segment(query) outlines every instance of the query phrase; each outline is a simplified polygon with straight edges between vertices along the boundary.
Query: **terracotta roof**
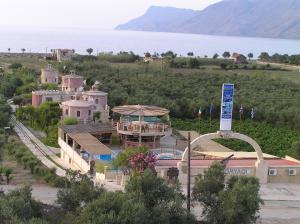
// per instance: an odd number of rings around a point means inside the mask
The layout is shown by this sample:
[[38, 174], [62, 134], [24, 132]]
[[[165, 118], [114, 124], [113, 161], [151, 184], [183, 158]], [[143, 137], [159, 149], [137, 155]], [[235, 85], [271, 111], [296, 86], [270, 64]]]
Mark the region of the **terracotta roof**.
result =
[[[235, 159], [233, 160], [229, 160], [228, 164], [226, 165], [229, 167], [244, 167], [242, 166], [249, 167], [254, 167], [257, 160], [255, 159]], [[288, 167], [295, 166], [300, 166], [300, 162], [291, 161], [284, 159], [266, 159], [267, 164], [271, 167], [282, 166], [290, 166]], [[191, 160], [191, 166], [208, 167], [215, 161], [221, 161], [219, 160]], [[158, 160], [156, 164], [158, 166], [177, 166], [177, 163], [181, 160]]]
[[91, 134], [96, 133], [94, 134], [101, 133], [107, 133], [116, 132], [116, 129], [112, 127], [113, 126], [109, 123], [91, 123], [89, 124], [68, 125], [59, 127], [67, 133], [89, 133]]
[[96, 138], [90, 134], [88, 133], [69, 133], [68, 135], [74, 140], [85, 150], [91, 154], [96, 155], [111, 155], [112, 151], [105, 145], [102, 143]]
[[167, 109], [155, 106], [139, 105], [126, 105], [122, 106], [115, 107], [111, 110], [114, 112], [122, 115], [133, 116], [162, 116], [169, 113], [169, 110]]

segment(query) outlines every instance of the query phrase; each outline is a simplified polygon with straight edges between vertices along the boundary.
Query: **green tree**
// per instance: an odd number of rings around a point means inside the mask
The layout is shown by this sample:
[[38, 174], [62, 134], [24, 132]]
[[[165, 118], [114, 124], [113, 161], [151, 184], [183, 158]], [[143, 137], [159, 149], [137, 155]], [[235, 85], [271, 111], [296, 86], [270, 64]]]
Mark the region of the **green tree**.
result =
[[225, 58], [230, 58], [231, 54], [229, 53], [231, 52], [225, 51], [222, 56]]
[[148, 58], [152, 56], [151, 55], [149, 52], [147, 52], [144, 54], [146, 58], [147, 56]]
[[129, 163], [129, 159], [135, 155], [140, 153], [144, 153], [148, 152], [148, 149], [144, 147], [139, 147], [141, 148], [128, 148], [124, 150], [116, 156], [114, 160], [113, 161], [113, 166], [114, 166], [121, 169], [122, 170], [124, 174], [129, 174], [130, 165]]
[[76, 118], [70, 117], [66, 117], [65, 119], [64, 117], [63, 124], [66, 125], [75, 125], [79, 123], [78, 119]]
[[266, 52], [262, 52], [258, 58], [263, 61], [267, 61], [270, 60], [270, 57], [268, 53]]
[[260, 187], [258, 179], [254, 177], [244, 177], [246, 176], [238, 177], [234, 176], [229, 179], [228, 184], [228, 188], [223, 191], [220, 195], [221, 200], [222, 204], [221, 208], [223, 212], [224, 222], [222, 223], [243, 224], [252, 224], [256, 223], [258, 217], [258, 212], [260, 209], [260, 205], [264, 202], [260, 199], [259, 192]]
[[22, 64], [20, 63], [14, 62], [16, 63], [13, 63], [10, 65], [9, 66], [10, 69], [16, 69], [14, 70], [22, 68]]
[[248, 53], [248, 57], [250, 61], [254, 56], [253, 53]]
[[104, 192], [104, 188], [95, 187], [93, 181], [92, 181], [85, 175], [81, 175], [80, 173], [76, 172], [69, 171], [68, 176], [69, 174], [69, 181], [70, 179], [69, 187], [59, 190], [57, 194], [57, 202], [61, 207], [64, 211], [70, 212], [74, 212], [78, 209], [81, 208], [82, 205], [92, 201], [93, 200], [98, 197]]
[[13, 103], [16, 105], [20, 105], [22, 103], [23, 99], [23, 97], [21, 96], [16, 96], [14, 97], [13, 98]]
[[10, 182], [11, 179], [12, 181], [12, 176], [11, 175], [13, 171], [11, 168], [7, 167], [4, 169], [4, 173], [6, 178], [6, 183], [9, 184]]
[[167, 51], [167, 52], [161, 54], [161, 57], [165, 58], [174, 59], [177, 57], [177, 53], [176, 55], [175, 53], [171, 51]]
[[213, 59], [217, 59], [219, 56], [216, 52], [213, 56]]
[[[7, 220], [7, 221], [11, 220], [12, 217], [16, 217], [20, 220], [28, 220], [32, 218], [37, 217], [35, 218], [41, 217], [41, 211], [40, 207], [38, 203], [31, 198], [32, 194], [31, 193], [32, 189], [28, 186], [27, 186], [17, 190], [13, 191], [2, 198], [0, 196], [0, 200], [3, 200], [2, 202], [0, 201], [0, 219], [2, 216], [3, 220]], [[7, 222], [10, 223], [12, 222]]]
[[221, 223], [242, 224], [250, 224], [255, 223], [258, 217], [258, 214], [262, 201], [259, 195], [259, 188], [260, 188], [258, 179], [251, 177], [236, 177], [234, 176], [229, 179], [227, 183], [227, 187], [225, 187], [225, 180], [224, 167], [216, 161], [204, 174], [197, 177], [193, 189], [193, 199], [200, 202], [203, 207], [203, 211], [202, 213], [205, 219], [209, 223], [213, 223], [217, 224]]
[[21, 49], [22, 53], [25, 53], [26, 49], [24, 48]]
[[194, 53], [193, 52], [189, 52], [186, 54], [190, 57], [194, 56]]
[[101, 112], [99, 111], [95, 112], [93, 114], [93, 121], [95, 122], [99, 120], [100, 120], [101, 114]]
[[93, 49], [91, 48], [89, 48], [86, 50], [89, 55], [91, 55], [93, 53]]
[[100, 197], [88, 204], [82, 211], [80, 216], [79, 223], [87, 223], [100, 224], [104, 223], [115, 224], [127, 223], [129, 224], [150, 223], [151, 218], [148, 212], [142, 202], [139, 202], [130, 198], [130, 195], [127, 195], [121, 192], [105, 192]]
[[297, 159], [300, 159], [300, 141], [295, 141], [297, 142], [293, 142], [291, 147], [292, 149], [293, 156], [294, 154]]
[[125, 193], [131, 195], [137, 202], [142, 202], [152, 218], [152, 221], [148, 223], [160, 223], [181, 224], [186, 223], [190, 219], [189, 223], [193, 223], [193, 217], [188, 217], [187, 211], [184, 207], [184, 198], [178, 187], [179, 186], [168, 186], [162, 178], [156, 177], [154, 173], [150, 170], [145, 170], [141, 176], [133, 176], [130, 180], [125, 187]]
[[188, 63], [188, 67], [193, 69], [194, 68], [198, 68], [200, 65], [200, 63], [198, 59], [196, 58], [189, 58]]

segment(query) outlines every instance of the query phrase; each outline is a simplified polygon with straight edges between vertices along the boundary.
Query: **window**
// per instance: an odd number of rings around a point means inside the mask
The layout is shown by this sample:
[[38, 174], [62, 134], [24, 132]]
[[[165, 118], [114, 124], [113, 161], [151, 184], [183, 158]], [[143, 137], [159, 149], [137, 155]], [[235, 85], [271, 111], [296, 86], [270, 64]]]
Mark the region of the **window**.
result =
[[75, 88], [75, 93], [77, 90], [77, 88]]
[[288, 171], [288, 175], [291, 176], [295, 176], [296, 174], [296, 169], [294, 168], [289, 168]]
[[80, 117], [80, 111], [77, 111], [77, 117]]
[[65, 114], [68, 115], [69, 113], [68, 114], [68, 109], [66, 109]]
[[95, 102], [97, 105], [99, 103], [99, 99], [96, 99]]
[[277, 169], [269, 169], [269, 173], [268, 171], [269, 176], [276, 176], [277, 174]]
[[45, 82], [47, 82], [47, 78], [46, 77]]
[[46, 101], [49, 102], [53, 101], [53, 98], [49, 97], [46, 97]]
[[88, 113], [89, 116], [91, 116], [91, 110], [89, 110]]

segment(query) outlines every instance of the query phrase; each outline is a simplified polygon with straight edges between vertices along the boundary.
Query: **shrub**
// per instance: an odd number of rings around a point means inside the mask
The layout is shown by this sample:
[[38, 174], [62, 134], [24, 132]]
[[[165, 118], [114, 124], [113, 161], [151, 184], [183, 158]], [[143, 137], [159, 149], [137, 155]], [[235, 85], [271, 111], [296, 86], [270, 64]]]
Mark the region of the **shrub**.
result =
[[64, 117], [63, 124], [66, 125], [75, 125], [79, 123], [78, 119], [76, 118], [70, 117], [66, 117], [65, 119]]
[[13, 63], [8, 67], [11, 69], [17, 69], [22, 68], [22, 64], [20, 63]]

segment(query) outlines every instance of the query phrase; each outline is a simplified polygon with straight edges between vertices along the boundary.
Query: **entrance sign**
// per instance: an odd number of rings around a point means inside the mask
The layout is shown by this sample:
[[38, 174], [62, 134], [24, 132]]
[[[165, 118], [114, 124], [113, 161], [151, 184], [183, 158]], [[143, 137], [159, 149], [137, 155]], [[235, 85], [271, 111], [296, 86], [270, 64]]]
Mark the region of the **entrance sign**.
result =
[[250, 169], [242, 168], [226, 168], [224, 171], [225, 175], [242, 175], [247, 176], [245, 175], [250, 175], [251, 173]]
[[221, 113], [220, 120], [220, 131], [231, 131], [232, 121], [233, 102], [234, 90], [234, 84], [223, 84], [222, 91]]

